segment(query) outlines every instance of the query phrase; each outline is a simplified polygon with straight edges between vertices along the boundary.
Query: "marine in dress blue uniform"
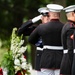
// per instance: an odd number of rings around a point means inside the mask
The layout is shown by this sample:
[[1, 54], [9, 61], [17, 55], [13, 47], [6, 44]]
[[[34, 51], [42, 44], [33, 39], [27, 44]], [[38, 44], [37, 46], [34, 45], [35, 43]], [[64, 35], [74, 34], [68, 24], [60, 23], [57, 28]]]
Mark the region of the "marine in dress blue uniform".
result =
[[[73, 49], [74, 47], [73, 52], [74, 54], [73, 59], [72, 70], [72, 75], [75, 75], [75, 28], [74, 26], [74, 30], [73, 41]], [[75, 24], [74, 25], [75, 27]]]
[[73, 48], [73, 43], [74, 37], [73, 39], [75, 27], [75, 14], [74, 9], [75, 11], [75, 5], [70, 5], [72, 6], [69, 6], [65, 8], [64, 9], [66, 13], [67, 17], [67, 21], [68, 20], [66, 24], [64, 26], [62, 30], [61, 39], [62, 37], [62, 44], [64, 49], [63, 53], [64, 53], [61, 64], [60, 70], [60, 74], [65, 75], [72, 75], [72, 70], [73, 58], [74, 52], [73, 54], [74, 46]]
[[[33, 19], [26, 22], [20, 27], [18, 31], [18, 35], [24, 34], [22, 35], [27, 36], [29, 36], [32, 32], [34, 30], [37, 26], [36, 27], [32, 25], [34, 24], [32, 23], [34, 23], [39, 20], [41, 19], [42, 23], [43, 23], [47, 22], [46, 18], [48, 17], [48, 12], [49, 12], [47, 8], [45, 7], [41, 7], [43, 8], [39, 8], [38, 11], [41, 15], [38, 16], [34, 18]], [[40, 70], [40, 61], [43, 49], [42, 50], [43, 46], [42, 43], [42, 39], [40, 37], [39, 40], [35, 45], [36, 45], [36, 52], [35, 56], [36, 54], [35, 59], [35, 70]], [[44, 20], [45, 20], [45, 21], [44, 22]]]
[[[41, 67], [41, 70], [44, 74], [49, 75], [57, 75], [55, 74], [59, 75], [59, 71], [62, 58], [63, 54], [63, 48], [61, 44], [61, 32], [63, 25], [64, 24], [60, 22], [59, 19], [60, 12], [63, 8], [63, 6], [55, 4], [51, 4], [47, 5], [47, 6], [49, 10], [49, 14], [50, 22], [43, 24], [39, 25], [31, 34], [29, 38], [29, 42], [35, 45], [35, 43], [39, 40], [40, 36], [42, 38], [43, 46], [43, 52], [41, 58], [41, 65], [40, 63]], [[57, 71], [58, 72], [55, 71], [56, 69]], [[54, 73], [55, 72], [57, 73]]]
[[[36, 53], [35, 64], [35, 68], [36, 70], [40, 70], [40, 62], [43, 49], [42, 38], [40, 37], [39, 41], [35, 44], [36, 46]], [[41, 22], [42, 20], [41, 24], [47, 23], [49, 21], [48, 16], [48, 14], [49, 10], [45, 7], [41, 7], [43, 8], [39, 8], [38, 11], [38, 12], [43, 15], [41, 18]]]

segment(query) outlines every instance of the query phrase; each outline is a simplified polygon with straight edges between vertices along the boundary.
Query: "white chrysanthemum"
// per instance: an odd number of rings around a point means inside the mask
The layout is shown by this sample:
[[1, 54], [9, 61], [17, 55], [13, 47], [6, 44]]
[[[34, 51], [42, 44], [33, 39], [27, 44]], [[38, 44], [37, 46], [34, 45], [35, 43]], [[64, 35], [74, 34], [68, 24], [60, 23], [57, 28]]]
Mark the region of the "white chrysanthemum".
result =
[[15, 59], [14, 62], [14, 64], [20, 66], [20, 60], [19, 59]]

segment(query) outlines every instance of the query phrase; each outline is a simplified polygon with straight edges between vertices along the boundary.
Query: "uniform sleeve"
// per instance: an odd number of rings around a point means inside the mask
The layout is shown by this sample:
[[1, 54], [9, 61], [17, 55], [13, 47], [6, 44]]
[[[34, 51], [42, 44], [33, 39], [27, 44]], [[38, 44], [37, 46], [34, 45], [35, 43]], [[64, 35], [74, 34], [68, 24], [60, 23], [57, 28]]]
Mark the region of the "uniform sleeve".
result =
[[73, 44], [74, 34], [74, 30], [70, 28], [67, 32], [67, 49], [72, 50], [73, 48]]
[[37, 43], [40, 37], [39, 32], [39, 28], [40, 30], [39, 25], [30, 35], [28, 41], [33, 44]]
[[29, 33], [28, 31], [30, 26], [33, 24], [31, 20], [30, 20], [26, 22], [18, 29], [17, 34], [20, 35], [22, 34], [27, 35], [27, 31]]
[[66, 37], [64, 28], [63, 27], [61, 34], [61, 41], [64, 49], [68, 49], [66, 48], [67, 46], [66, 41]]
[[64, 28], [62, 30], [61, 40], [62, 38], [62, 44], [65, 50], [66, 49], [72, 49], [73, 47], [73, 36], [74, 30], [71, 28], [68, 29], [68, 30]]

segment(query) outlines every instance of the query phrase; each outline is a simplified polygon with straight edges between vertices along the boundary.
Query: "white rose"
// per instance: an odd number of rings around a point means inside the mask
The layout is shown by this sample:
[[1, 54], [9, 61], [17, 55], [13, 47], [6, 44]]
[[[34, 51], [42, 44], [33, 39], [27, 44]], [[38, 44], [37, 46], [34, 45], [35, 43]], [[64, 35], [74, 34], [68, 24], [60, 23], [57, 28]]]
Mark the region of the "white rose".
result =
[[22, 63], [21, 66], [23, 69], [26, 69], [26, 64], [27, 66], [26, 62], [24, 63]]
[[21, 59], [21, 62], [26, 62], [26, 59], [23, 57], [19, 58]]
[[20, 60], [19, 59], [15, 59], [14, 62], [14, 64], [20, 66]]

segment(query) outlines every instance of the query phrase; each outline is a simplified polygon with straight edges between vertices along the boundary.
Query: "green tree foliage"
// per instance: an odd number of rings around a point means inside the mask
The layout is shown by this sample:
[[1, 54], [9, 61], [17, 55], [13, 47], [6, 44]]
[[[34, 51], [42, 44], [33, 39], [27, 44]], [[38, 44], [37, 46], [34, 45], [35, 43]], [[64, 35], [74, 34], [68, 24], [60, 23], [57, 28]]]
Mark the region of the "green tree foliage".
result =
[[0, 38], [4, 40], [5, 39], [9, 39], [9, 37], [11, 34], [12, 28], [15, 27], [19, 28], [23, 22], [24, 17], [26, 20], [27, 20], [34, 17], [35, 15], [36, 17], [38, 13], [37, 10], [39, 7], [46, 6], [46, 4], [50, 3], [52, 1], [48, 0], [0, 0]]
[[66, 6], [73, 5], [75, 5], [75, 0], [66, 0]]
[[[54, 0], [0, 0], [0, 39], [2, 42], [2, 47], [4, 47], [5, 45], [5, 47], [9, 46], [10, 42], [10, 39], [9, 41], [12, 31], [12, 29], [15, 27], [19, 28], [22, 24], [22, 23], [26, 21], [23, 20], [28, 20], [40, 14], [38, 12], [37, 10], [39, 9], [37, 8], [44, 7], [49, 3], [52, 3], [50, 2]], [[34, 55], [33, 55], [35, 51], [34, 52], [34, 48], [31, 52], [32, 59], [30, 59], [34, 61]]]

